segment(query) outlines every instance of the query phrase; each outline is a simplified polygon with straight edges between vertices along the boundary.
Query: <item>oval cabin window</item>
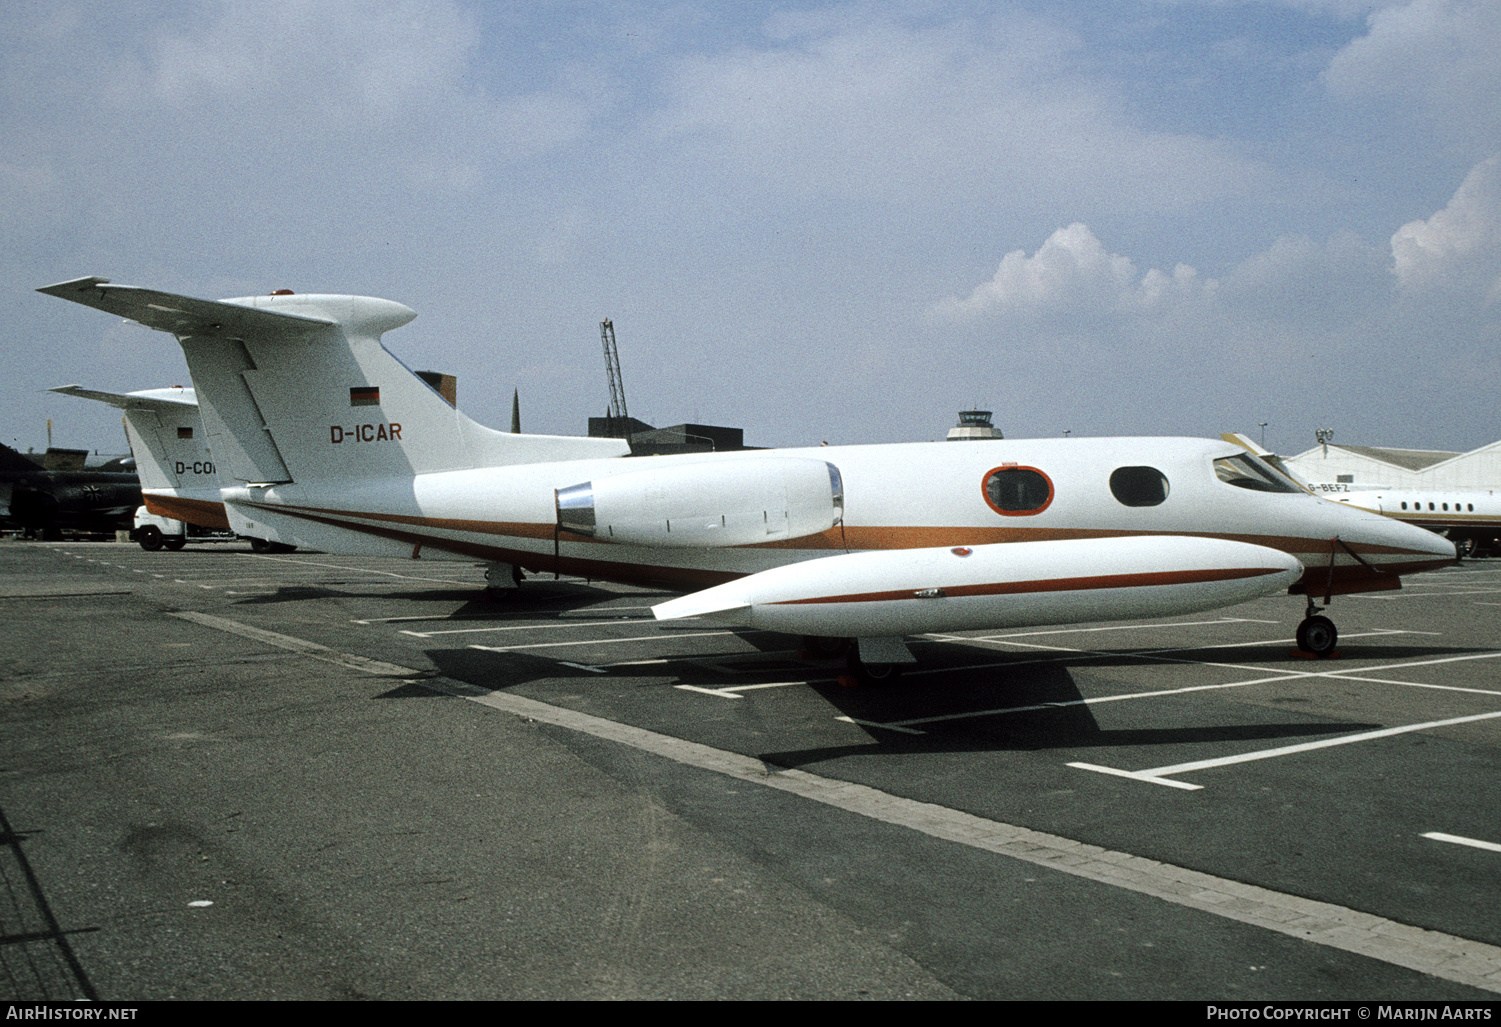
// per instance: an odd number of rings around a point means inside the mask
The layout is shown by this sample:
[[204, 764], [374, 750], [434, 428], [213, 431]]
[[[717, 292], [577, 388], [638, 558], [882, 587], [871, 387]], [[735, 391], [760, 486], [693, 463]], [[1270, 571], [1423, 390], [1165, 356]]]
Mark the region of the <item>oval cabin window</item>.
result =
[[988, 505], [1003, 516], [1021, 516], [1039, 513], [1051, 503], [1054, 494], [1051, 480], [1037, 469], [1025, 467], [1001, 467], [988, 471], [983, 481], [983, 494]]
[[1112, 494], [1122, 504], [1129, 507], [1146, 507], [1159, 505], [1165, 501], [1169, 492], [1169, 482], [1159, 469], [1147, 466], [1129, 466], [1116, 469], [1110, 476], [1109, 483]]

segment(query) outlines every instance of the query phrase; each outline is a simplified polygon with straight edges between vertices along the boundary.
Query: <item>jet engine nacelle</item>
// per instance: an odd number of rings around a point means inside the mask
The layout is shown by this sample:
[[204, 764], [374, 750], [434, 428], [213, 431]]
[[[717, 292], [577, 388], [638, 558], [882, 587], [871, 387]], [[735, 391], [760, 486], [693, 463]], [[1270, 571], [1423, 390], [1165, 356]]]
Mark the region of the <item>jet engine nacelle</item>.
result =
[[822, 558], [776, 567], [652, 607], [658, 620], [698, 616], [790, 634], [860, 637], [1168, 616], [1218, 608], [1285, 591], [1303, 572], [1302, 564], [1289, 554], [1262, 546], [1220, 539], [1167, 536], [1005, 543], [964, 547], [862, 552]]
[[620, 474], [558, 490], [556, 498], [558, 525], [563, 530], [609, 542], [672, 548], [721, 548], [803, 537], [825, 531], [839, 523], [843, 512], [843, 487], [838, 469], [828, 462], [811, 458], [770, 456], [650, 468]]

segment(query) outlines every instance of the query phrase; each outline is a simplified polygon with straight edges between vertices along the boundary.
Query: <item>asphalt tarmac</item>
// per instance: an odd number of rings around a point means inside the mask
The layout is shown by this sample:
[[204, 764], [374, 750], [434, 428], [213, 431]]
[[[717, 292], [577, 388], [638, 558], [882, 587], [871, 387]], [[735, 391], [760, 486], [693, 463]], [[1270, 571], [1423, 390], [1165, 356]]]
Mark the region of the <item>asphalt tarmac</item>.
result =
[[1410, 580], [1402, 591], [1336, 598], [1330, 612], [1343, 636], [1335, 659], [1307, 660], [1292, 649], [1302, 601], [1285, 597], [1188, 617], [911, 639], [919, 663], [894, 686], [847, 688], [840, 663], [800, 654], [798, 639], [695, 621], [654, 623], [648, 607], [669, 594], [571, 579], [530, 578], [512, 598], [487, 601], [477, 564], [255, 553], [233, 542], [149, 554], [127, 544], [2, 542], [0, 553], [0, 997], [15, 999], [878, 999], [1497, 1000], [1501, 972], [1501, 561], [1474, 561]]

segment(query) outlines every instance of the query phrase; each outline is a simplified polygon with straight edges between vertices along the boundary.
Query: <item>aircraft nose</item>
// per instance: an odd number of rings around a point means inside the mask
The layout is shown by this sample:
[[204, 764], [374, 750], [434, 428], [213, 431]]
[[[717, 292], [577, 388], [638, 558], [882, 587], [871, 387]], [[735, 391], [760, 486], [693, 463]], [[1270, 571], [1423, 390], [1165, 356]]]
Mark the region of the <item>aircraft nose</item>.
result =
[[1378, 514], [1371, 513], [1363, 518], [1357, 533], [1344, 536], [1347, 541], [1364, 543], [1370, 550], [1369, 560], [1373, 563], [1388, 567], [1398, 573], [1408, 573], [1450, 565], [1458, 559], [1454, 542], [1427, 529]]

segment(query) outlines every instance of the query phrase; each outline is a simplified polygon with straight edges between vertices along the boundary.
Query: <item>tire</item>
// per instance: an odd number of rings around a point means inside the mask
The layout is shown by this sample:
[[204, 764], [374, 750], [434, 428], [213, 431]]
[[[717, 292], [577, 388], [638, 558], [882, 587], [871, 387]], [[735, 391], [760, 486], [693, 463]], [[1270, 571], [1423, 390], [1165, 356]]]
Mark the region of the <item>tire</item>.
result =
[[857, 649], [852, 648], [847, 655], [846, 664], [848, 672], [862, 685], [877, 686], [893, 684], [901, 678], [903, 664], [889, 663], [865, 663], [859, 659]]
[[1299, 625], [1296, 636], [1299, 649], [1320, 657], [1327, 657], [1335, 650], [1338, 640], [1338, 632], [1333, 622], [1326, 617], [1320, 616], [1312, 616], [1307, 618]]
[[818, 636], [803, 636], [802, 643], [802, 650], [814, 657], [820, 659], [835, 659], [846, 655], [849, 650], [852, 640], [844, 637]]
[[162, 543], [168, 551], [180, 551], [186, 546], [186, 539], [182, 537], [172, 537], [170, 538], [164, 538]]
[[142, 549], [149, 552], [161, 550], [165, 543], [165, 538], [157, 527], [149, 525], [140, 529], [137, 534], [137, 540]]

